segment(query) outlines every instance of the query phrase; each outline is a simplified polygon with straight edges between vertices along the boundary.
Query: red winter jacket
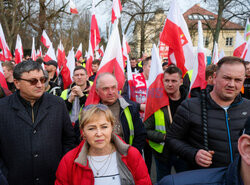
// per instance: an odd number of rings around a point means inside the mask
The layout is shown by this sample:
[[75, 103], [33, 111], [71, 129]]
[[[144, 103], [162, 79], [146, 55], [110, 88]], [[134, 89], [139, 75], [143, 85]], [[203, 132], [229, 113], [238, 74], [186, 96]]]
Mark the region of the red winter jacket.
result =
[[[88, 147], [88, 143], [83, 141], [82, 141], [79, 146], [72, 150], [67, 153], [62, 159], [57, 170], [56, 174], [56, 178], [55, 185], [94, 185], [94, 176], [87, 159]], [[153, 185], [152, 184], [146, 165], [141, 155], [137, 149], [127, 144], [117, 136], [113, 134], [112, 137], [112, 141], [116, 147], [116, 151], [121, 158], [117, 158], [118, 167], [119, 173], [120, 171], [121, 184], [149, 185]], [[119, 165], [119, 161], [122, 161], [123, 164]], [[119, 167], [123, 169], [121, 171]], [[125, 175], [123, 174], [125, 170]]]

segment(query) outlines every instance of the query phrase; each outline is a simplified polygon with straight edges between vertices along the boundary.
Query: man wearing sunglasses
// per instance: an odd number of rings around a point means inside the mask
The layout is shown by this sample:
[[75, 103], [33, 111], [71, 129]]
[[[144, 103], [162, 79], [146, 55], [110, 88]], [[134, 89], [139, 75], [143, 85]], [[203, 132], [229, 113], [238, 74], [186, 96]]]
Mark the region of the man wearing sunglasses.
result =
[[45, 83], [47, 79], [45, 78], [43, 69], [37, 62], [31, 61], [25, 61], [18, 64], [14, 69], [14, 82], [18, 90], [13, 94], [0, 100], [0, 168], [10, 185], [25, 185], [30, 184], [53, 185], [55, 178], [55, 173], [61, 157], [68, 151], [74, 147], [75, 138], [73, 130], [64, 101], [60, 98], [45, 92]]

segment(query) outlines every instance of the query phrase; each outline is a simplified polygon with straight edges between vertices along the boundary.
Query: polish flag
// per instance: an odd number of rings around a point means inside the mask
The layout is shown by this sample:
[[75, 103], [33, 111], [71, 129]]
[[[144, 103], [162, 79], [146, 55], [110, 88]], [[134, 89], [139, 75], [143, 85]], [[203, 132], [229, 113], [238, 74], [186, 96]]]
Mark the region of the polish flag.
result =
[[71, 0], [69, 2], [70, 12], [73, 14], [78, 14], [78, 11], [76, 7], [74, 2]]
[[75, 56], [74, 52], [74, 48], [72, 46], [72, 48], [69, 52], [67, 58], [67, 66], [70, 72], [70, 77], [73, 82], [73, 72], [75, 68], [75, 57], [73, 56]]
[[237, 30], [236, 35], [235, 47], [234, 49], [233, 56], [240, 57], [243, 55], [244, 56], [243, 52], [245, 48], [247, 43], [246, 42]]
[[246, 41], [250, 40], [250, 26], [249, 19], [247, 19], [245, 30], [244, 37], [245, 41]]
[[126, 39], [126, 37], [127, 36], [123, 35], [123, 48], [122, 49], [123, 53], [124, 65], [125, 67], [125, 62], [127, 59], [127, 58], [124, 52], [125, 51], [125, 47], [126, 49], [127, 54], [126, 52], [127, 56], [129, 54], [131, 50], [129, 45]]
[[44, 61], [47, 62], [50, 60], [58, 61], [56, 59], [55, 51], [52, 45], [51, 44], [45, 56], [44, 57]]
[[17, 37], [15, 51], [15, 63], [17, 64], [21, 62], [23, 57], [23, 49], [21, 39], [19, 34], [17, 34]]
[[41, 41], [44, 45], [44, 46], [48, 48], [53, 45], [52, 44], [52, 43], [49, 38], [45, 31], [46, 30], [43, 30], [42, 37], [41, 36]]
[[[118, 28], [118, 24], [114, 24], [112, 32], [110, 38], [108, 42], [104, 56], [102, 60], [96, 76], [96, 78], [99, 74], [106, 72], [113, 73], [116, 77], [117, 83], [118, 81], [118, 90], [121, 90], [123, 87], [125, 79], [124, 74], [123, 58], [122, 54], [122, 50], [120, 40], [119, 32]], [[86, 101], [86, 105], [99, 103], [100, 99], [95, 90], [96, 88], [96, 81], [97, 77], [95, 80], [88, 97]]]
[[122, 6], [120, 0], [113, 0], [112, 11], [112, 21], [111, 19], [112, 24], [113, 24], [115, 20], [121, 17]]
[[32, 41], [32, 46], [31, 57], [33, 61], [36, 61], [37, 57], [35, 47], [35, 39], [33, 36]]
[[98, 50], [99, 55], [102, 57], [104, 56], [104, 51], [103, 44]]
[[222, 48], [221, 51], [219, 55], [219, 60], [225, 56], [224, 50]]
[[89, 46], [87, 55], [86, 68], [89, 78], [91, 76], [93, 72], [92, 71], [92, 63], [94, 59], [94, 55], [91, 44], [90, 39], [89, 42]]
[[131, 90], [132, 92], [131, 88], [133, 85], [133, 78], [131, 66], [129, 57], [127, 49], [128, 49], [127, 44], [127, 42], [125, 36], [123, 35], [123, 58], [124, 60], [124, 56], [126, 58], [127, 62], [127, 67], [126, 65], [127, 70], [127, 74], [128, 86], [129, 94], [128, 92], [129, 96], [129, 99], [131, 99]]
[[246, 49], [246, 53], [244, 57], [244, 60], [248, 62], [250, 62], [250, 40], [249, 38], [248, 43]]
[[193, 68], [193, 72], [191, 81], [190, 86], [190, 91], [195, 88], [205, 89], [207, 84], [206, 80], [205, 79], [205, 72], [206, 68], [205, 59], [205, 55], [203, 43], [203, 33], [201, 21], [198, 21], [198, 41], [197, 54], [195, 62]]
[[42, 52], [41, 45], [39, 51], [38, 49], [36, 54], [37, 58], [39, 57], [42, 57]]
[[100, 35], [97, 21], [95, 15], [95, 3], [93, 0], [92, 7], [92, 16], [91, 21], [90, 34], [90, 38], [93, 54], [99, 44], [101, 40], [101, 39]]
[[0, 83], [2, 87], [8, 89], [7, 83], [4, 75], [2, 66], [2, 62], [0, 60]]
[[82, 44], [81, 42], [77, 50], [75, 57], [77, 60], [77, 62], [82, 55]]
[[161, 108], [165, 106], [169, 105], [169, 99], [163, 85], [163, 78], [164, 74], [163, 73], [162, 64], [159, 56], [159, 52], [155, 44], [153, 45], [152, 54], [152, 59], [148, 82], [148, 88], [146, 106], [144, 121], [148, 119], [155, 112]]
[[169, 46], [169, 58], [168, 56], [169, 62], [174, 64], [182, 70], [184, 76], [188, 70], [189, 70], [193, 68], [193, 67], [194, 56], [193, 47], [187, 25], [180, 11], [177, 1], [172, 1], [166, 21], [166, 22], [161, 35], [160, 40], [162, 42]]
[[70, 71], [66, 63], [67, 63], [67, 61], [65, 57], [65, 53], [64, 48], [61, 42], [61, 39], [58, 47], [58, 66], [61, 71], [61, 74], [63, 79], [64, 89], [67, 89], [68, 87], [72, 82], [72, 80], [70, 76]]
[[5, 39], [5, 36], [0, 22], [0, 49], [2, 49], [2, 52], [0, 54], [0, 61], [10, 61], [12, 59], [12, 55], [10, 50]]
[[212, 60], [212, 64], [217, 64], [219, 60], [218, 56], [219, 58], [218, 51], [218, 46], [217, 42], [215, 42], [214, 47], [213, 55]]

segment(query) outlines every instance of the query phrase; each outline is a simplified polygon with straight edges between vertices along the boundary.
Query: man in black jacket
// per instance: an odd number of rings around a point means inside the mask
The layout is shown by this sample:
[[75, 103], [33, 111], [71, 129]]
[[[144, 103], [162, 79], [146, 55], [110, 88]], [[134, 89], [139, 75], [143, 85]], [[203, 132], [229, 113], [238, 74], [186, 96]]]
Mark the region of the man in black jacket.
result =
[[110, 73], [103, 73], [97, 76], [96, 83], [96, 91], [101, 100], [101, 103], [108, 106], [112, 112], [116, 120], [114, 127], [114, 132], [120, 136], [125, 142], [137, 148], [141, 152], [144, 146], [146, 138], [146, 131], [142, 122], [139, 116], [139, 112], [135, 105], [130, 103], [123, 98], [118, 96], [118, 86], [116, 78]]
[[184, 158], [191, 164], [192, 168], [209, 167], [219, 167], [226, 166], [233, 162], [238, 151], [237, 148], [237, 141], [239, 137], [240, 130], [243, 129], [245, 120], [249, 115], [250, 103], [248, 100], [241, 97], [240, 91], [245, 79], [245, 67], [244, 60], [236, 57], [224, 57], [218, 62], [216, 74], [214, 72], [214, 86], [212, 91], [208, 91], [205, 97], [206, 106], [201, 109], [201, 97], [191, 98], [184, 101], [179, 107], [176, 113], [172, 124], [167, 135], [166, 135], [168, 147]]
[[159, 185], [213, 185], [241, 185], [245, 184], [246, 185], [250, 184], [249, 172], [250, 170], [250, 157], [249, 159], [250, 149], [250, 117], [248, 117], [243, 133], [240, 137], [238, 141], [238, 148], [240, 156], [237, 157], [234, 162], [227, 167], [216, 168], [196, 170], [164, 177], [158, 184]]
[[46, 185], [50, 185], [54, 184], [55, 178], [55, 173], [58, 165], [63, 155], [74, 147], [75, 139], [73, 128], [70, 121], [64, 101], [58, 97], [44, 92], [46, 79], [42, 67], [37, 62], [31, 61], [23, 61], [16, 66], [14, 70], [14, 83], [18, 90], [15, 93], [0, 100], [0, 170], [7, 179], [9, 185], [28, 185], [33, 184]]

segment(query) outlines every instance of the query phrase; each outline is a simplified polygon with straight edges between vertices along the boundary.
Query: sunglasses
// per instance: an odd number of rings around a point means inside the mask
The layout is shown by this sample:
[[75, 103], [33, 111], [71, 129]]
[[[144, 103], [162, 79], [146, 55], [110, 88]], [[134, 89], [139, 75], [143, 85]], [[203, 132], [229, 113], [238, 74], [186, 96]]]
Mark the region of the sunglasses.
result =
[[105, 105], [103, 104], [91, 104], [89, 105], [84, 107], [83, 110], [85, 110], [83, 111], [88, 110], [95, 107], [103, 111], [105, 111], [109, 108]]
[[32, 85], [36, 85], [39, 81], [43, 84], [47, 81], [47, 78], [46, 77], [42, 77], [39, 79], [34, 78], [30, 79], [24, 79], [20, 78], [19, 80], [23, 80], [29, 82], [31, 86]]

